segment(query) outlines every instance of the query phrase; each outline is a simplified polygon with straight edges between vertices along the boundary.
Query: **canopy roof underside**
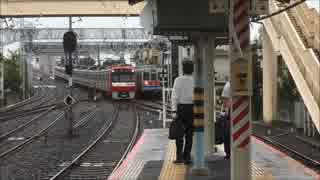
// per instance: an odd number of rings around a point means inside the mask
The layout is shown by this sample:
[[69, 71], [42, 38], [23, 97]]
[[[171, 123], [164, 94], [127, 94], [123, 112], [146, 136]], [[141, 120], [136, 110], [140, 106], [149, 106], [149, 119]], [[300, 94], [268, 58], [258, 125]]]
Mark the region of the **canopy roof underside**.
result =
[[145, 4], [144, 2], [139, 3], [132, 6], [129, 5], [127, 0], [0, 0], [0, 16], [9, 17], [28, 17], [51, 16], [138, 16], [142, 10]]

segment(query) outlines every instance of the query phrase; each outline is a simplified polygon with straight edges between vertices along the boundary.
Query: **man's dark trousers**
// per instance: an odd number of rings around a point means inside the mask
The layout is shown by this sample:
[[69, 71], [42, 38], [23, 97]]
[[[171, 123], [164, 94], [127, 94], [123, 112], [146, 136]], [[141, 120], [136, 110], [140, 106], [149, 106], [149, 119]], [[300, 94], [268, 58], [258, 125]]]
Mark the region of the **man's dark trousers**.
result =
[[[193, 130], [194, 132], [193, 123], [193, 105], [191, 104], [179, 104], [177, 108], [177, 110], [178, 120], [182, 121], [182, 123], [184, 127], [184, 136], [180, 137], [176, 139], [176, 147], [177, 149], [176, 154], [177, 160], [187, 160], [187, 161], [191, 160], [191, 152], [193, 140]], [[184, 150], [183, 148], [184, 145]]]
[[231, 147], [230, 140], [230, 129], [231, 121], [230, 110], [226, 116], [225, 116], [223, 120], [224, 122], [224, 148], [226, 155], [227, 158], [230, 158], [230, 145]]

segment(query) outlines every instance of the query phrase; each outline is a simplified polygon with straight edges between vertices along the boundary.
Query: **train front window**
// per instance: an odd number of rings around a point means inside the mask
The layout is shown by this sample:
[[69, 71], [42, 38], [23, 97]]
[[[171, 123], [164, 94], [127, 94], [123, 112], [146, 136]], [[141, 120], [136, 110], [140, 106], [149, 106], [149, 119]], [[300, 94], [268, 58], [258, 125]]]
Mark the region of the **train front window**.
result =
[[112, 82], [133, 82], [135, 81], [134, 74], [133, 72], [113, 72], [112, 75]]

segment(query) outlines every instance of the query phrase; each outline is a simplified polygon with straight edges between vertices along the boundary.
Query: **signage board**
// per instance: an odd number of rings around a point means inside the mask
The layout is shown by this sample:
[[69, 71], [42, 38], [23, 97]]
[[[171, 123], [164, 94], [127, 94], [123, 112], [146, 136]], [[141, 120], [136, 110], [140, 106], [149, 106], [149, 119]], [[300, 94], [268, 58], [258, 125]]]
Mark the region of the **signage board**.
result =
[[249, 94], [249, 69], [248, 60], [247, 60], [243, 58], [239, 58], [234, 61], [231, 62], [231, 68], [233, 72], [232, 71], [231, 77], [232, 87], [232, 91], [234, 96], [248, 96]]
[[252, 15], [265, 15], [269, 14], [269, 0], [251, 0], [251, 4], [250, 8], [251, 6], [250, 13]]
[[228, 9], [228, 0], [209, 0], [209, 13], [211, 14], [222, 13], [226, 13], [226, 12]]

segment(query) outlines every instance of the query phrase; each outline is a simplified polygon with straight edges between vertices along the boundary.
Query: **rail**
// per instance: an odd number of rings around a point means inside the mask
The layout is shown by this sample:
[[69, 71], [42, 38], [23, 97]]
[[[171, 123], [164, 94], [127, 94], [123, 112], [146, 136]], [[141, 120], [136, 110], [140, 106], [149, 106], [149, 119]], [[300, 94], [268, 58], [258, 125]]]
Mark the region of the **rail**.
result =
[[116, 108], [113, 114], [111, 122], [108, 123], [103, 126], [105, 126], [95, 140], [91, 143], [78, 155], [66, 166], [63, 168], [57, 173], [52, 177], [51, 176], [50, 180], [56, 180], [63, 177], [63, 176], [75, 166], [76, 166], [80, 159], [84, 157], [102, 138], [104, 135], [111, 132], [113, 125], [114, 127], [115, 122], [118, 118], [119, 112], [119, 107], [116, 107]]

